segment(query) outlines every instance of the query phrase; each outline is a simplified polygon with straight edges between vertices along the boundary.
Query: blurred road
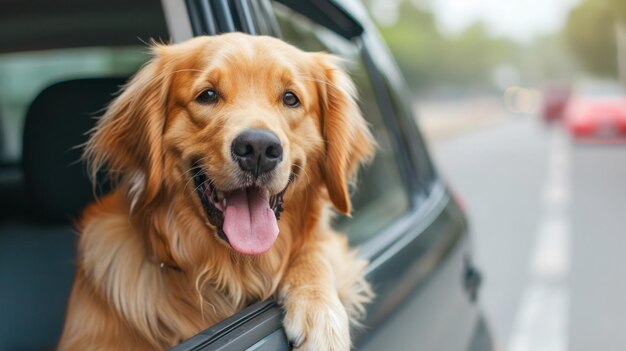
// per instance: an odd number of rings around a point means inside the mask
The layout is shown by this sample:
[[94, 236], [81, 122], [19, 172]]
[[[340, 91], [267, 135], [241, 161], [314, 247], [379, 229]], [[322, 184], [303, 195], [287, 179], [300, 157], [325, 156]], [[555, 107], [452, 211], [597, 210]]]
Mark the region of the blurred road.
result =
[[571, 350], [626, 350], [626, 145], [581, 145], [573, 148], [572, 173], [573, 200], [571, 213], [573, 234], [572, 243], [571, 288], [571, 313], [570, 332]]
[[486, 277], [480, 299], [501, 350], [514, 351], [534, 350], [626, 350], [626, 234], [624, 229], [626, 210], [626, 145], [574, 145], [562, 129], [546, 127], [538, 118], [526, 116], [507, 118], [498, 123], [457, 136], [433, 141], [430, 146], [439, 169], [465, 202], [474, 235], [475, 259]]

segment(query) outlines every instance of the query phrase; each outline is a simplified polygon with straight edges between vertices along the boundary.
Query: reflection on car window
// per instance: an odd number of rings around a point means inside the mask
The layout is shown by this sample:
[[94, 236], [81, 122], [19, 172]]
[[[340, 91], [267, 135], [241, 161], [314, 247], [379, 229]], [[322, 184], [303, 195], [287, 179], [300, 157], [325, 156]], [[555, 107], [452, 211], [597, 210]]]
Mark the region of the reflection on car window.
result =
[[43, 89], [53, 84], [64, 80], [85, 77], [130, 76], [147, 59], [145, 47], [135, 47], [107, 48], [81, 48], [12, 53], [0, 55], [0, 124], [2, 145], [0, 147], [3, 161], [18, 161], [21, 155], [22, 131], [23, 123], [30, 104]]
[[358, 88], [360, 107], [370, 125], [378, 145], [377, 155], [370, 165], [361, 170], [352, 199], [354, 208], [352, 218], [340, 217], [337, 224], [340, 229], [348, 233], [351, 244], [355, 245], [360, 244], [378, 233], [405, 212], [409, 205], [408, 195], [401, 178], [398, 163], [390, 141], [390, 136], [375, 97], [373, 88], [358, 47], [349, 41], [295, 13], [283, 6], [275, 4], [274, 7], [284, 40], [306, 51], [327, 51], [347, 59], [346, 66]]

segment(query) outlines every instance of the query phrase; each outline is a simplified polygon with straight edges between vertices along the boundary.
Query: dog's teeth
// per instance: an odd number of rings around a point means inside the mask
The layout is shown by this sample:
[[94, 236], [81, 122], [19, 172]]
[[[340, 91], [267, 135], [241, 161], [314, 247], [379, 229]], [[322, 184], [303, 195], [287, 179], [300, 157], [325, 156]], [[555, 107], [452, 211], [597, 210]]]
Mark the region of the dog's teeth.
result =
[[223, 198], [221, 203], [224, 210], [225, 210], [227, 206], [227, 202], [226, 198]]

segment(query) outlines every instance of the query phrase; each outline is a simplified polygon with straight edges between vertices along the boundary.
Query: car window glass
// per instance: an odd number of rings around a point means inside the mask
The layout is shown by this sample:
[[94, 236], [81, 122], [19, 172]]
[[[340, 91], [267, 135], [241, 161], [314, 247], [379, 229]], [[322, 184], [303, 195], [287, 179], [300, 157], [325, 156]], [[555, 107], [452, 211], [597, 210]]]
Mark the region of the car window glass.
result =
[[[54, 5], [47, 4], [24, 11], [22, 6], [8, 6], [0, 16], [1, 41], [0, 48], [0, 121], [0, 164], [15, 164], [20, 162], [24, 119], [31, 103], [42, 90], [55, 83], [71, 79], [105, 77], [126, 77], [135, 72], [148, 57], [145, 43], [152, 39], [159, 41], [167, 41], [167, 30], [160, 2], [156, 0], [144, 0], [130, 3], [115, 0], [101, 3], [68, 1]], [[139, 15], [141, 20], [135, 20]]]
[[392, 146], [389, 133], [377, 102], [371, 82], [358, 46], [323, 27], [317, 25], [279, 4], [273, 5], [284, 40], [306, 51], [326, 51], [345, 58], [345, 66], [356, 84], [359, 92], [359, 105], [371, 129], [378, 144], [377, 154], [372, 163], [361, 170], [352, 196], [353, 206], [353, 218], [340, 217], [337, 222], [338, 229], [348, 233], [351, 244], [360, 244], [377, 233], [403, 214], [409, 208], [409, 199], [401, 177], [397, 158]]
[[[6, 162], [19, 160], [21, 154], [22, 132], [23, 123], [30, 104], [43, 89], [53, 84], [64, 80], [85, 77], [117, 77], [131, 75], [146, 59], [145, 49], [140, 47], [128, 47], [124, 48], [77, 48], [4, 54], [0, 55], [0, 74], [3, 78], [0, 82], [0, 120], [3, 133], [3, 158]], [[71, 97], [68, 97], [68, 103], [71, 103]]]

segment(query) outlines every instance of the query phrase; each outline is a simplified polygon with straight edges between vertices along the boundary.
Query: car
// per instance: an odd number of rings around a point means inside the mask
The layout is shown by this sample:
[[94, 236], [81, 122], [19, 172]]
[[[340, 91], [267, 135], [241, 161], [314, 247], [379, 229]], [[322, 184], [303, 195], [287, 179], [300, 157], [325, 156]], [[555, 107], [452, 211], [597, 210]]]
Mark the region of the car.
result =
[[571, 92], [569, 85], [562, 83], [551, 83], [546, 86], [543, 91], [543, 95], [542, 114], [544, 121], [548, 123], [561, 120], [563, 116], [569, 100]]
[[570, 100], [565, 112], [565, 125], [572, 136], [578, 141], [599, 142], [609, 142], [620, 141], [626, 138], [626, 96], [621, 85], [611, 82], [604, 82], [600, 83], [589, 83], [578, 89], [578, 90]]
[[[109, 181], [100, 176], [95, 187], [90, 183], [81, 160], [81, 147], [96, 118], [123, 84], [147, 59], [146, 42], [152, 38], [160, 42], [177, 42], [199, 35], [212, 35], [233, 31], [275, 36], [308, 51], [327, 51], [341, 56], [359, 89], [360, 105], [378, 143], [378, 154], [369, 166], [361, 170], [353, 195], [353, 217], [338, 217], [334, 225], [346, 234], [361, 257], [368, 259], [367, 277], [378, 296], [368, 307], [367, 319], [352, 332], [355, 349], [369, 350], [493, 350], [493, 339], [478, 302], [481, 275], [472, 260], [471, 238], [466, 216], [433, 164], [413, 114], [410, 94], [401, 74], [362, 4], [353, 0], [210, 0], [164, 1], [151, 0], [94, 2], [79, 0], [0, 0], [0, 71], [4, 79], [0, 80], [0, 255], [0, 350], [52, 348], [58, 340], [74, 272], [75, 234], [71, 226], [85, 205], [110, 189]], [[291, 349], [281, 325], [283, 313], [277, 300], [259, 301], [180, 344], [173, 350], [286, 350]]]

